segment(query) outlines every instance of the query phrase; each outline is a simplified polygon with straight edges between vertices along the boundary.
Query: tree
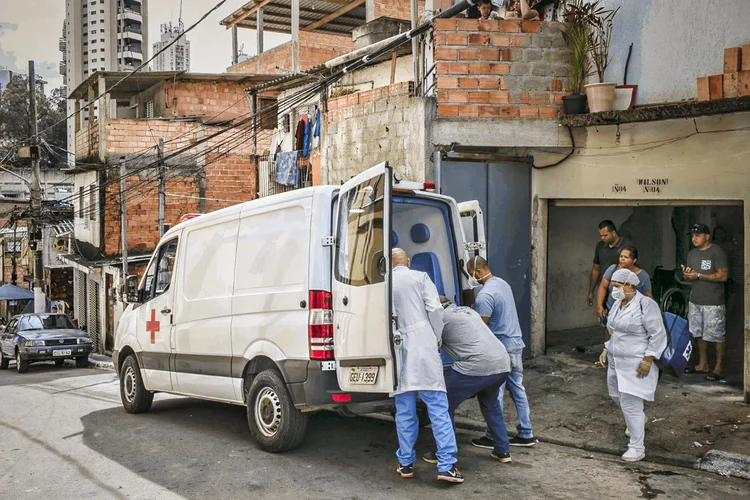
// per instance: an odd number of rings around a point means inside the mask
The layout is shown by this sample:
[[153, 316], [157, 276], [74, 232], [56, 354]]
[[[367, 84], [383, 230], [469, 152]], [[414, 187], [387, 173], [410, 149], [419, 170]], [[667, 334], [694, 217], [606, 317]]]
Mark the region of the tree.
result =
[[[0, 145], [14, 146], [28, 141], [31, 135], [29, 108], [28, 77], [15, 74], [0, 96]], [[56, 146], [65, 150], [67, 145], [67, 137], [65, 118], [66, 114], [64, 92], [62, 88], [54, 89], [50, 97], [46, 97], [37, 85], [36, 97], [37, 101], [37, 118], [40, 135], [48, 144]], [[49, 167], [59, 164], [60, 160], [51, 154], [43, 146], [42, 151], [42, 164]], [[60, 152], [64, 158], [64, 153]]]

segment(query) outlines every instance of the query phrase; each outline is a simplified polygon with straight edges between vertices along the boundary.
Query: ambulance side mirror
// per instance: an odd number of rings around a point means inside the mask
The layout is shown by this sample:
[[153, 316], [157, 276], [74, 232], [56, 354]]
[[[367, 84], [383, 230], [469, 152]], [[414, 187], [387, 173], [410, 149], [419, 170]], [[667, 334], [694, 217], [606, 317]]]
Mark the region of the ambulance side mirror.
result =
[[140, 301], [138, 287], [138, 277], [134, 275], [130, 275], [126, 277], [126, 281], [125, 285], [126, 289], [126, 298], [128, 303], [139, 303]]

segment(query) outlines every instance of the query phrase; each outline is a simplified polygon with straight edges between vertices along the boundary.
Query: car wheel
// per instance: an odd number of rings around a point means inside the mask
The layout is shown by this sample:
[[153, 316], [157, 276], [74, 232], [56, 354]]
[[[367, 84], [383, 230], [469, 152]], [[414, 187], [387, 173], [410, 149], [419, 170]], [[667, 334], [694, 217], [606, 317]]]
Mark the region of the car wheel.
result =
[[65, 360], [63, 359], [58, 359], [54, 361], [55, 365], [59, 367], [59, 366], [63, 366]]
[[270, 452], [283, 452], [296, 448], [301, 442], [305, 433], [307, 422], [307, 415], [296, 409], [280, 374], [274, 370], [266, 370], [255, 376], [246, 397], [248, 425], [253, 436], [263, 450]]
[[21, 358], [20, 351], [16, 351], [16, 364], [17, 372], [20, 373], [25, 373], [28, 371], [28, 367], [29, 363], [28, 360], [24, 360]]
[[130, 354], [123, 363], [120, 374], [120, 391], [122, 404], [128, 413], [142, 413], [148, 411], [153, 401], [153, 393], [147, 391], [142, 381], [139, 366], [134, 354]]
[[76, 368], [86, 368], [90, 365], [89, 364], [88, 356], [85, 356], [76, 358], [75, 359]]
[[7, 370], [9, 366], [10, 359], [6, 357], [5, 357], [1, 350], [0, 351], [0, 370]]

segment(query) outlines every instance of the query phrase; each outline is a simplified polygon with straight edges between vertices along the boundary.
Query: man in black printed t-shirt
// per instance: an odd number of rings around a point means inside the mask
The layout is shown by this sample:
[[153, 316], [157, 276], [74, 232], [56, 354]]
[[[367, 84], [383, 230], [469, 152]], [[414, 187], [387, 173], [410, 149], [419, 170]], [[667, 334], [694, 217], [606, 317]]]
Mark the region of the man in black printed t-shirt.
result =
[[[686, 265], [681, 266], [686, 280], [693, 281], [689, 302], [688, 316], [690, 332], [697, 340], [699, 351], [699, 363], [693, 368], [688, 368], [689, 373], [693, 371], [707, 373], [706, 380], [717, 381], [723, 378], [722, 360], [725, 349], [726, 321], [725, 284], [728, 278], [728, 263], [726, 253], [718, 246], [711, 243], [710, 229], [704, 224], [696, 224], [691, 228], [692, 242], [695, 248], [689, 252]], [[716, 348], [716, 362], [713, 371], [709, 370], [707, 358], [708, 343], [714, 344]]]

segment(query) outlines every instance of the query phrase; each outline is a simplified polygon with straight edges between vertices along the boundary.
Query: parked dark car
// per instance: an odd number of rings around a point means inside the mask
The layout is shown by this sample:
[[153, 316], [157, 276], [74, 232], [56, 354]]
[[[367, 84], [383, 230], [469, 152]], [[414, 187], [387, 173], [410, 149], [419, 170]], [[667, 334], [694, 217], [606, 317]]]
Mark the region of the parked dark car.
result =
[[54, 360], [57, 366], [63, 365], [65, 359], [75, 359], [77, 368], [83, 368], [88, 366], [88, 357], [92, 349], [92, 341], [85, 332], [77, 330], [66, 314], [56, 314], [38, 313], [17, 315], [11, 319], [4, 331], [0, 332], [0, 369], [8, 369], [10, 359], [15, 359], [18, 373], [25, 373], [28, 369], [28, 365], [33, 362]]

